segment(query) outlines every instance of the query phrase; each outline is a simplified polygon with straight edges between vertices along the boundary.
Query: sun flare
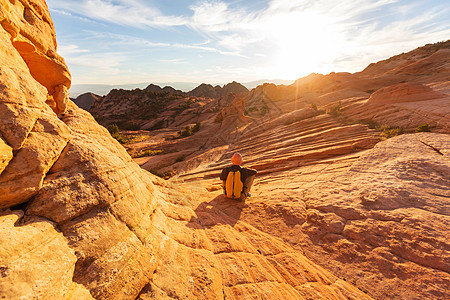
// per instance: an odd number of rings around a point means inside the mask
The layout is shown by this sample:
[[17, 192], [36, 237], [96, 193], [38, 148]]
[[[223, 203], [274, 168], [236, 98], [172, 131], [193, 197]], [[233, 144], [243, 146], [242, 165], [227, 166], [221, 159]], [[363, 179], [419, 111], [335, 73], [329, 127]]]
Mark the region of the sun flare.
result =
[[340, 46], [343, 40], [342, 35], [339, 31], [336, 25], [331, 25], [330, 19], [322, 15], [307, 13], [298, 13], [275, 17], [267, 24], [268, 31], [275, 46], [273, 50], [271, 64], [269, 68], [272, 75], [278, 78], [294, 79], [308, 74], [312, 72], [331, 72], [334, 59], [338, 58]]

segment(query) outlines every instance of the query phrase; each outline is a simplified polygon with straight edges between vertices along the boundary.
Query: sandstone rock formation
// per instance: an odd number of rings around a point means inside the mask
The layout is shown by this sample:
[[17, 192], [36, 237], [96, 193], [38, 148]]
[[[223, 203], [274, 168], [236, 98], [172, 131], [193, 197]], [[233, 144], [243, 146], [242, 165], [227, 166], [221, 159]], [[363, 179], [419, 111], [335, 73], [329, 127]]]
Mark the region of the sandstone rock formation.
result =
[[[174, 140], [169, 138], [177, 128], [168, 128], [152, 132], [148, 140], [128, 147], [163, 151], [162, 155], [142, 157], [135, 160], [146, 169], [163, 174], [175, 171], [178, 175], [172, 181], [183, 180], [185, 186], [202, 186], [210, 193], [200, 191], [200, 199], [216, 196], [215, 200], [195, 200], [193, 208], [201, 225], [207, 222], [217, 224], [217, 216], [234, 219], [252, 226], [273, 237], [280, 238], [295, 250], [302, 251], [311, 259], [375, 297], [383, 299], [449, 298], [446, 286], [450, 278], [446, 262], [449, 250], [447, 225], [449, 213], [448, 191], [449, 111], [450, 104], [448, 84], [450, 76], [448, 42], [426, 46], [369, 67], [364, 71], [356, 74], [340, 73], [325, 75], [314, 74], [299, 80], [293, 86], [280, 86], [265, 84], [253, 90], [246, 96], [223, 99], [220, 110], [214, 117], [203, 122], [200, 131], [191, 136]], [[217, 180], [220, 170], [229, 163], [229, 159], [235, 150], [244, 154], [246, 164], [257, 169], [259, 174], [252, 196], [240, 207], [219, 197], [221, 188]], [[414, 132], [422, 124], [428, 124], [432, 133], [407, 134], [379, 143], [391, 135]]]
[[[171, 109], [183, 104], [174, 126], [158, 130], [143, 146], [165, 148], [170, 156], [185, 151], [185, 157], [173, 165], [181, 175], [165, 181], [141, 169], [118, 142], [89, 114], [67, 99], [70, 76], [62, 59], [57, 55], [53, 27], [45, 2], [40, 0], [0, 1], [0, 213], [0, 299], [239, 299], [252, 298], [275, 299], [369, 299], [373, 296], [381, 298], [448, 298], [449, 267], [448, 220], [449, 145], [448, 132], [404, 135], [379, 143], [379, 132], [362, 124], [349, 122], [349, 118], [362, 119], [369, 92], [357, 98], [351, 88], [326, 96], [314, 90], [309, 99], [322, 99], [317, 108], [276, 86], [258, 89], [248, 96], [230, 95], [221, 99], [175, 99], [165, 107], [156, 109], [163, 99], [156, 92], [136, 90], [131, 93], [118, 90], [111, 93], [113, 107], [123, 94], [133, 100], [145, 95], [150, 102], [147, 113], [172, 115]], [[216, 176], [234, 151], [242, 151], [247, 164], [260, 170], [252, 197], [239, 204], [222, 197]], [[192, 111], [201, 112], [202, 127], [193, 135], [172, 140], [165, 137], [192, 121]], [[439, 81], [430, 81], [434, 71], [417, 82], [445, 95], [437, 100], [446, 102], [445, 70], [439, 69]], [[419, 58], [428, 64], [401, 65], [409, 73], [430, 64], [428, 57]], [[336, 100], [344, 101], [329, 114], [322, 113], [320, 103], [334, 105]], [[438, 49], [429, 56], [446, 59]]]
[[[91, 115], [65, 99], [70, 81], [64, 62], [57, 59], [54, 32], [45, 2], [39, 0], [27, 1], [1, 1], [0, 55], [2, 62], [0, 74], [0, 152], [2, 172], [0, 176], [0, 297], [11, 299], [19, 298], [42, 299], [119, 299], [202, 298], [264, 297], [271, 298], [312, 299], [320, 295], [335, 298], [371, 299], [367, 295], [313, 263], [287, 244], [235, 219], [227, 217], [222, 221], [199, 210], [195, 212], [192, 208], [199, 201], [210, 199], [209, 193], [202, 199], [202, 190], [192, 191], [184, 187], [168, 183], [149, 174], [134, 163], [123, 147], [110, 136], [105, 128], [97, 124]], [[53, 75], [45, 76], [43, 71], [50, 69]]]
[[116, 124], [122, 129], [156, 129], [188, 123], [194, 123], [209, 118], [217, 109], [217, 99], [191, 97], [187, 97], [183, 94], [162, 92], [153, 91], [149, 89], [144, 90], [136, 89], [131, 91], [112, 89], [109, 94], [95, 102], [89, 110], [97, 119], [103, 125]]
[[0, 10], [0, 23], [4, 31], [2, 39], [9, 39], [14, 48], [29, 68], [29, 74], [46, 89], [47, 98], [47, 102], [52, 109], [57, 113], [61, 113], [65, 110], [68, 100], [68, 90], [70, 87], [71, 77], [62, 57], [56, 53], [56, 40], [54, 30], [54, 26], [47, 8], [45, 2], [41, 1], [36, 5], [27, 1], [10, 1], [2, 0]]

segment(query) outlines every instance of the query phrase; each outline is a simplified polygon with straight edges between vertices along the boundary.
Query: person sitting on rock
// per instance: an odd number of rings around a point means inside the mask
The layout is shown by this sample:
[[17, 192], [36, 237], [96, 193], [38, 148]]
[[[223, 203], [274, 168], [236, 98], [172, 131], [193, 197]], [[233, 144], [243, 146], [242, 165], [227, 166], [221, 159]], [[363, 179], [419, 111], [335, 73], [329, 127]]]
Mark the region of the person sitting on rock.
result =
[[242, 168], [241, 165], [243, 161], [242, 155], [239, 153], [234, 153], [231, 159], [232, 165], [227, 167], [222, 170], [220, 177], [224, 191], [224, 195], [228, 198], [238, 200], [243, 200], [248, 197], [250, 197], [250, 190], [257, 172], [256, 170], [248, 168]]

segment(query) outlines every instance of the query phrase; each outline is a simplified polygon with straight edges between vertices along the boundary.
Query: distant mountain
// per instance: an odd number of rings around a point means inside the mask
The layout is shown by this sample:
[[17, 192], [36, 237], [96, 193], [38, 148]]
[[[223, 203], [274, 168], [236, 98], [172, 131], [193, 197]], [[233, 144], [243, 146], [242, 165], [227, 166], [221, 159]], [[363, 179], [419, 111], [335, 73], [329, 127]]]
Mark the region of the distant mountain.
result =
[[85, 110], [89, 110], [95, 101], [97, 101], [102, 98], [102, 97], [93, 93], [88, 92], [78, 96], [77, 98], [73, 99], [72, 99], [75, 103], [79, 107]]
[[[137, 88], [144, 89], [148, 87], [149, 83], [138, 83], [134, 84], [120, 84], [116, 85], [96, 84], [73, 84], [70, 89], [70, 96], [75, 98], [82, 94], [89, 92], [99, 95], [103, 96], [108, 94], [112, 89], [120, 89], [131, 90]], [[194, 89], [201, 84], [197, 82], [155, 82], [151, 84], [161, 87], [170, 87], [178, 91], [188, 92]], [[243, 86], [250, 90], [264, 83], [273, 83], [279, 85], [283, 84], [286, 85], [292, 84], [295, 80], [289, 80], [275, 79], [271, 80], [267, 79], [262, 79], [254, 81], [242, 83]], [[213, 83], [212, 86], [222, 86], [226, 83]]]
[[[137, 88], [144, 89], [150, 85], [147, 83], [138, 83], [134, 84], [120, 84], [116, 85], [96, 84], [73, 84], [70, 89], [70, 96], [74, 98], [78, 97], [78, 96], [87, 92], [91, 92], [95, 94], [103, 96], [108, 94], [111, 90], [116, 89], [132, 90]], [[167, 87], [171, 87], [176, 90], [187, 92], [193, 89], [200, 84], [196, 82], [155, 82], [154, 85], [162, 86]]]
[[149, 83], [138, 83], [134, 84], [113, 85], [99, 84], [73, 84], [70, 89], [70, 95], [73, 99], [84, 93], [91, 92], [95, 94], [103, 96], [109, 93], [113, 89], [127, 89], [131, 90], [136, 88], [140, 88], [142, 89], [146, 87]]
[[163, 93], [165, 92], [175, 94], [184, 94], [184, 92], [180, 90], [177, 90], [170, 86], [166, 86], [163, 88], [162, 89], [159, 85], [151, 84], [145, 88], [146, 91], [150, 91], [154, 92]]
[[273, 83], [277, 85], [288, 85], [292, 84], [295, 80], [291, 80], [275, 79], [260, 79], [262, 80], [258, 80], [244, 83], [242, 84], [250, 90], [251, 90], [256, 87], [265, 83]]
[[219, 85], [213, 86], [211, 84], [207, 84], [203, 83], [188, 93], [189, 96], [203, 97], [214, 98], [219, 98], [225, 96], [229, 93], [241, 94], [242, 93], [247, 93], [250, 91], [246, 87], [239, 83], [235, 81], [221, 87]]

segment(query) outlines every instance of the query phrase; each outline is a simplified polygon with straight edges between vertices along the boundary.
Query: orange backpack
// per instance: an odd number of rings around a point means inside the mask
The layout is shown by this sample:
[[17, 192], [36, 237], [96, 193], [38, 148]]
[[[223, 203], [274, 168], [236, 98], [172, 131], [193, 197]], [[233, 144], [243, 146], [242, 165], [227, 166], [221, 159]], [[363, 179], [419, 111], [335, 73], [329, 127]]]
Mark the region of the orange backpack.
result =
[[243, 192], [243, 184], [241, 180], [241, 174], [240, 170], [235, 170], [237, 171], [230, 171], [228, 174], [225, 184], [225, 196], [232, 199], [236, 199], [241, 197], [241, 193]]

